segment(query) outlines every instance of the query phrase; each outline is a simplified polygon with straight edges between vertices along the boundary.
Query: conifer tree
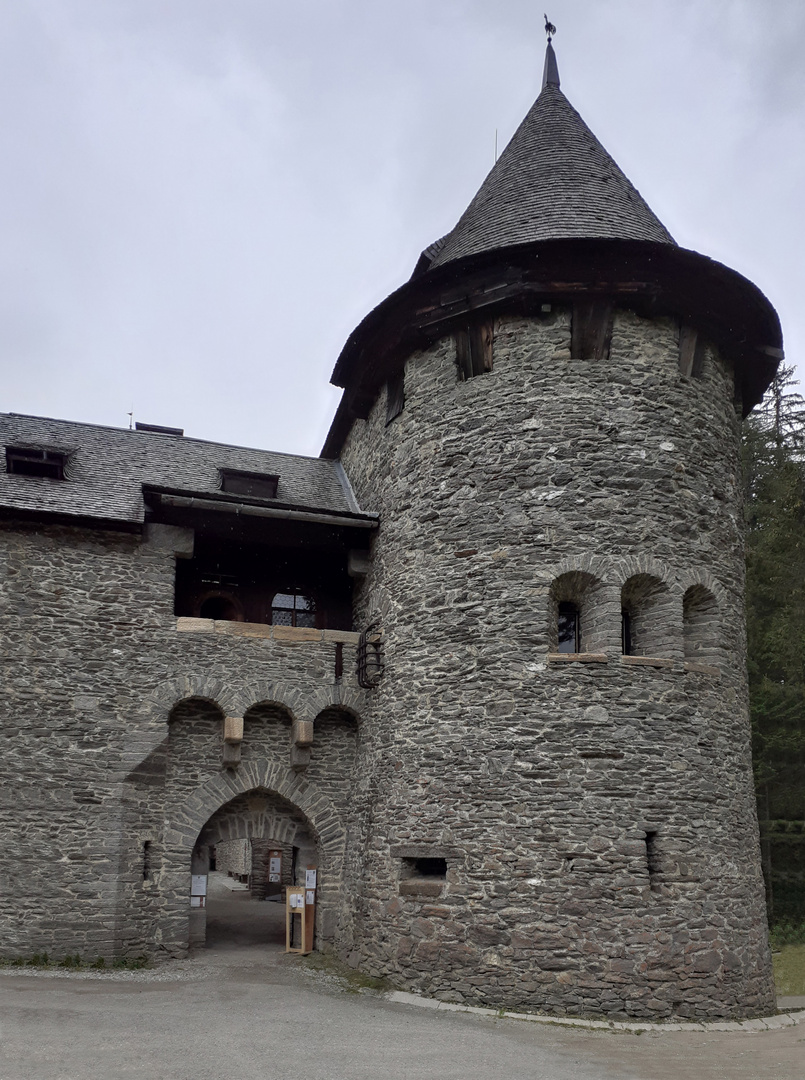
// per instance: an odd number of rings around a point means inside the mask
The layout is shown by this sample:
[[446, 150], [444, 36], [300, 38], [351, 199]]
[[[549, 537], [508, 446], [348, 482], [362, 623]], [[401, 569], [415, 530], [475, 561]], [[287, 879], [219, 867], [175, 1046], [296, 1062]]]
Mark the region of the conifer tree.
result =
[[744, 425], [744, 471], [747, 519], [747, 624], [750, 695], [755, 770], [770, 920], [805, 926], [805, 400], [791, 388], [797, 385], [792, 368], [781, 367], [760, 409]]

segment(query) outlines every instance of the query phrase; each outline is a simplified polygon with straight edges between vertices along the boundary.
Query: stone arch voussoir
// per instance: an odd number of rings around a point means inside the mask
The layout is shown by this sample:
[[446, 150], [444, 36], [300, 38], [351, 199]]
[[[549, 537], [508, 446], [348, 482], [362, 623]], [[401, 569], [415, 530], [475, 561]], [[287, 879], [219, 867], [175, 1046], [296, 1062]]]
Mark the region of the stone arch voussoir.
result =
[[719, 609], [723, 609], [727, 596], [724, 586], [707, 570], [689, 570], [680, 575], [678, 584], [680, 595], [685, 595], [689, 589], [695, 586], [702, 586], [714, 596]]
[[566, 574], [575, 573], [588, 574], [602, 584], [607, 582], [610, 576], [611, 560], [595, 555], [582, 554], [575, 556], [570, 556], [546, 571], [551, 582]]
[[291, 719], [310, 720], [326, 709], [333, 708], [341, 708], [359, 718], [363, 704], [359, 694], [341, 686], [332, 686], [301, 688], [280, 681], [254, 683], [241, 687], [237, 692], [235, 700], [239, 711], [231, 715], [243, 715], [256, 705], [269, 703], [283, 708], [290, 713]]
[[237, 699], [236, 694], [232, 687], [220, 680], [200, 675], [189, 675], [169, 680], [156, 687], [149, 695], [146, 702], [150, 710], [166, 722], [173, 708], [181, 701], [190, 698], [198, 698], [212, 702], [226, 715], [242, 715], [234, 711]]
[[200, 785], [168, 819], [165, 835], [166, 846], [178, 853], [190, 851], [206, 823], [223, 806], [237, 797], [254, 790], [266, 790], [281, 797], [297, 809], [309, 823], [323, 857], [327, 861], [329, 883], [334, 886], [343, 873], [346, 833], [340, 815], [331, 800], [310, 783], [288, 769], [274, 762], [265, 759], [245, 765], [233, 775], [221, 774]]
[[622, 588], [630, 579], [641, 576], [646, 576], [656, 579], [670, 591], [678, 592], [678, 584], [673, 573], [665, 563], [649, 555], [640, 556], [625, 556], [612, 561], [613, 571], [618, 586]]

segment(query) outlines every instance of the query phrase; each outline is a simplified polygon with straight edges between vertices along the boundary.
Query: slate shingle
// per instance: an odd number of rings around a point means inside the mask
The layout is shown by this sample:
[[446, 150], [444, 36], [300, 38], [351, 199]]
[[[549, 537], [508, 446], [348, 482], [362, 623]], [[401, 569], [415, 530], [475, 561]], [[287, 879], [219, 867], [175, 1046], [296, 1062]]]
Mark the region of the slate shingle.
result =
[[673, 245], [674, 240], [557, 86], [548, 83], [543, 90], [454, 229], [446, 236], [440, 249], [429, 261], [431, 268], [473, 254], [519, 244], [566, 238], [603, 238], [644, 240]]
[[358, 510], [335, 461], [226, 445], [189, 438], [14, 414], [0, 414], [0, 446], [34, 446], [69, 452], [66, 480], [60, 481], [7, 474], [4, 453], [0, 463], [0, 507], [10, 510], [42, 512], [140, 524], [144, 519], [143, 484], [196, 493], [220, 494], [219, 468], [229, 468], [279, 475], [276, 503], [292, 507], [339, 513], [352, 513]]

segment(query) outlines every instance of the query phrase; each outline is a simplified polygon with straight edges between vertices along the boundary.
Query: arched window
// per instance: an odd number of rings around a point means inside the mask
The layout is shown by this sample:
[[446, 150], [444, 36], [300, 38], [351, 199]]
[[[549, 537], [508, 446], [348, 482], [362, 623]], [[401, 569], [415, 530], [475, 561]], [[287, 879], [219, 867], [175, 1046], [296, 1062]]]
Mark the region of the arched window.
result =
[[719, 617], [717, 601], [713, 593], [698, 583], [685, 592], [683, 601], [684, 652], [685, 660], [716, 664], [721, 662]]
[[651, 574], [640, 573], [629, 578], [623, 586], [621, 596], [622, 624], [622, 654], [659, 658], [672, 657], [676, 612], [673, 600], [665, 583]]
[[570, 571], [558, 576], [551, 584], [548, 613], [549, 621], [547, 628], [548, 651], [569, 654], [601, 652], [604, 621], [601, 606], [601, 582], [591, 574], [583, 571]]
[[296, 592], [291, 593], [278, 593], [273, 597], [271, 612], [271, 621], [273, 625], [304, 627], [310, 628], [315, 627], [315, 605], [312, 597]]

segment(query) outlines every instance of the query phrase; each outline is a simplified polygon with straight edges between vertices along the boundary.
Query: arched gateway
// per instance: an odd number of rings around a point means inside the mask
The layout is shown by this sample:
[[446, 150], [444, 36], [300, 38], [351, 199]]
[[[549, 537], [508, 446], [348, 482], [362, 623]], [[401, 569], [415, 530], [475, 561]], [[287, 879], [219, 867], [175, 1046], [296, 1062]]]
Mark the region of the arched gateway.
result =
[[165, 914], [161, 927], [161, 943], [164, 950], [175, 956], [186, 953], [190, 935], [190, 891], [192, 854], [202, 845], [235, 838], [291, 840], [306, 830], [315, 844], [320, 883], [317, 899], [317, 932], [320, 941], [331, 941], [335, 935], [343, 887], [346, 833], [338, 811], [332, 802], [312, 784], [274, 762], [263, 759], [244, 766], [236, 772], [218, 775], [199, 786], [170, 815], [165, 827], [163, 857], [163, 892]]

